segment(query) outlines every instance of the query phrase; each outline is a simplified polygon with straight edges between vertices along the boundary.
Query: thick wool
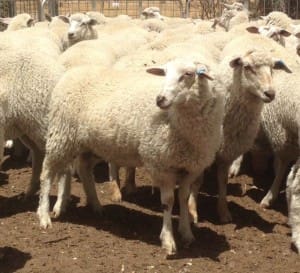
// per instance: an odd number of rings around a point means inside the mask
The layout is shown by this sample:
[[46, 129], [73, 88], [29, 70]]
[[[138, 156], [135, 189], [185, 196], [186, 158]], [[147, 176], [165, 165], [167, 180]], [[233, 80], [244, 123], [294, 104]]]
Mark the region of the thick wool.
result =
[[[47, 145], [47, 153], [41, 178], [43, 185], [40, 204], [38, 211], [42, 226], [46, 226], [51, 223], [48, 213], [47, 202], [44, 195], [52, 176], [53, 171], [60, 172], [67, 164], [71, 163], [74, 156], [81, 155], [87, 165], [88, 154], [94, 154], [109, 162], [113, 162], [120, 166], [134, 167], [144, 165], [151, 175], [155, 184], [161, 187], [163, 204], [168, 204], [164, 213], [164, 223], [161, 235], [163, 245], [169, 254], [176, 250], [170, 223], [170, 217], [173, 204], [173, 192], [176, 180], [182, 189], [180, 196], [182, 212], [179, 229], [185, 241], [191, 241], [193, 237], [190, 228], [186, 206], [190, 183], [213, 161], [221, 140], [221, 124], [223, 113], [223, 98], [222, 93], [211, 90], [206, 81], [197, 78], [190, 89], [185, 89], [181, 95], [182, 103], [176, 103], [167, 110], [162, 110], [156, 106], [155, 102], [163, 84], [163, 78], [148, 75], [142, 72], [117, 71], [111, 70], [99, 71], [95, 68], [79, 67], [67, 72], [56, 87], [52, 98]], [[183, 72], [186, 68], [185, 63], [181, 64]], [[90, 176], [85, 172], [86, 178]]]

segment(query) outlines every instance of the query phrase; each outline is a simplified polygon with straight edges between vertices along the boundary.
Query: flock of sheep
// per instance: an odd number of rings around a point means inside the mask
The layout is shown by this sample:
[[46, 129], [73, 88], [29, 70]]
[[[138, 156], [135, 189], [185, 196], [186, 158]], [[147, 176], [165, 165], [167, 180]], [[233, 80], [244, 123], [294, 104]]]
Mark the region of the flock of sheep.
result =
[[[0, 57], [3, 65], [0, 69], [0, 140], [3, 150], [6, 140], [19, 138], [30, 150], [32, 158], [32, 177], [25, 196], [34, 195], [41, 186], [39, 206], [37, 212], [42, 228], [51, 226], [49, 195], [51, 184], [55, 181], [59, 184], [57, 199], [53, 211], [56, 218], [65, 211], [70, 195], [72, 173], [77, 172], [85, 190], [87, 202], [95, 212], [101, 213], [102, 207], [97, 196], [93, 174], [93, 166], [102, 159], [110, 163], [110, 180], [120, 186], [119, 167], [126, 167], [125, 193], [135, 191], [135, 167], [144, 166], [151, 175], [154, 185], [160, 188], [163, 213], [163, 224], [160, 236], [163, 247], [169, 256], [177, 251], [173, 234], [171, 217], [174, 200], [174, 189], [178, 184], [180, 209], [179, 232], [185, 245], [189, 245], [194, 239], [191, 229], [191, 222], [198, 222], [197, 198], [205, 169], [216, 163], [219, 192], [218, 209], [220, 220], [223, 224], [232, 220], [226, 198], [227, 178], [238, 174], [243, 154], [250, 151], [254, 162], [271, 155], [275, 158], [275, 179], [269, 191], [261, 202], [262, 206], [269, 207], [276, 198], [281, 184], [289, 167], [295, 162], [288, 176], [286, 189], [293, 243], [300, 249], [300, 162], [299, 158], [300, 100], [299, 78], [300, 74], [300, 27], [283, 12], [272, 12], [266, 17], [250, 22], [248, 12], [240, 2], [225, 5], [222, 16], [211, 21], [163, 17], [158, 8], [151, 7], [144, 10], [140, 19], [133, 19], [126, 15], [109, 18], [98, 12], [77, 13], [70, 16], [47, 17], [47, 21], [35, 23], [29, 14], [21, 14], [11, 19], [3, 19], [8, 25], [7, 30], [0, 34]], [[112, 197], [115, 201], [121, 201], [121, 194], [118, 186]]]

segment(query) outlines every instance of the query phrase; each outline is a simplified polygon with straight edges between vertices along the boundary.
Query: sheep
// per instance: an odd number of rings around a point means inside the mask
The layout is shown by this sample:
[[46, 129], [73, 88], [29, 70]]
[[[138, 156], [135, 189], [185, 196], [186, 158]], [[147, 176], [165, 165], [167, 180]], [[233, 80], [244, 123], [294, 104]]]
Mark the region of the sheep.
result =
[[[227, 206], [226, 195], [226, 188], [228, 172], [231, 163], [240, 155], [250, 149], [259, 128], [261, 112], [264, 104], [272, 101], [275, 96], [275, 92], [272, 81], [272, 69], [282, 69], [291, 72], [287, 66], [280, 60], [274, 60], [268, 51], [254, 48], [256, 39], [252, 39], [251, 34], [235, 39], [224, 48], [223, 52], [225, 56], [220, 64], [216, 78], [216, 88], [224, 89], [226, 93], [225, 106], [225, 113], [223, 125], [224, 136], [219, 150], [216, 157], [217, 175], [219, 190], [218, 207], [218, 211], [221, 222], [225, 223], [231, 221], [231, 216]], [[189, 201], [190, 213], [194, 222], [198, 222], [197, 207], [196, 202], [199, 188], [201, 184], [201, 179], [193, 186]], [[233, 67], [233, 72], [230, 71]]]
[[0, 18], [0, 22], [4, 24], [7, 24], [8, 26], [6, 30], [7, 31], [14, 31], [25, 28], [32, 27], [34, 24], [35, 23], [33, 18], [29, 14], [25, 13], [21, 13], [23, 14], [19, 14], [12, 18]]
[[146, 8], [142, 11], [141, 16], [142, 19], [150, 19], [155, 18], [160, 20], [164, 20], [160, 13], [160, 9], [157, 7], [150, 7]]
[[70, 17], [64, 16], [60, 16], [58, 17], [64, 21], [64, 22], [69, 24], [69, 28], [67, 34], [67, 39], [65, 39], [64, 48], [65, 49], [83, 40], [88, 40], [97, 39], [98, 35], [97, 30], [92, 26], [94, 26], [98, 23], [97, 20], [92, 18], [85, 14], [81, 13], [74, 13], [76, 14], [72, 14]]
[[105, 24], [107, 23], [107, 19], [104, 15], [103, 13], [95, 11], [88, 11], [90, 12], [86, 12], [86, 16], [87, 15], [91, 18], [96, 20], [98, 25]]
[[[47, 117], [50, 95], [56, 83], [65, 71], [64, 67], [51, 57], [37, 51], [23, 48], [17, 49], [4, 49], [0, 50], [0, 57], [4, 64], [1, 68], [0, 84], [1, 88], [0, 101], [0, 142], [3, 143], [4, 139], [19, 137], [32, 152], [33, 159], [32, 166], [32, 174], [31, 181], [25, 193], [26, 198], [34, 194], [39, 189], [39, 179], [45, 147], [45, 139], [47, 128]], [[61, 195], [56, 206], [60, 208], [64, 208], [63, 197]], [[62, 194], [66, 192], [61, 191]]]
[[292, 167], [287, 179], [286, 197], [287, 201], [288, 209], [288, 217], [289, 225], [291, 226], [292, 234], [292, 242], [293, 244], [296, 248], [299, 254], [300, 252], [300, 232], [299, 227], [300, 229], [299, 216], [299, 193], [300, 187], [299, 189], [300, 181], [300, 162], [299, 157], [297, 161]]
[[[180, 217], [179, 231], [185, 243], [189, 244], [194, 239], [190, 226], [187, 211], [187, 201], [190, 185], [214, 159], [215, 153], [219, 146], [221, 137], [221, 124], [223, 113], [223, 94], [211, 89], [208, 80], [212, 79], [205, 65], [187, 57], [183, 59], [176, 59], [166, 64], [165, 68], [149, 68], [147, 72], [162, 76], [166, 75], [163, 90], [158, 94], [160, 88], [163, 83], [161, 77], [155, 78], [142, 73], [126, 71], [114, 71], [110, 69], [103, 71], [88, 67], [78, 67], [68, 71], [57, 85], [54, 91], [49, 120], [46, 156], [43, 165], [43, 170], [41, 176], [42, 183], [39, 207], [37, 211], [40, 221], [40, 225], [45, 228], [51, 225], [48, 199], [50, 184], [53, 180], [53, 172], [63, 173], [66, 166], [71, 163], [73, 156], [79, 156], [81, 162], [79, 170], [80, 177], [89, 193], [88, 202], [94, 206], [98, 202], [91, 173], [90, 156], [93, 154], [122, 166], [133, 167], [144, 165], [151, 175], [155, 183], [160, 187], [162, 205], [164, 210], [163, 225], [160, 237], [167, 254], [172, 254], [177, 250], [172, 231], [171, 215], [174, 199], [174, 188], [177, 180], [180, 186], [179, 197], [181, 210]], [[129, 118], [125, 113], [131, 113]]]
[[258, 27], [254, 26], [248, 27], [247, 30], [248, 31], [251, 33], [258, 33], [264, 36], [272, 39], [280, 44], [285, 47], [285, 41], [284, 37], [288, 37], [292, 34], [291, 33], [280, 27], [272, 25], [265, 25], [267, 26], [262, 26]]
[[272, 11], [266, 16], [261, 16], [262, 19], [264, 19], [267, 25], [275, 25], [284, 29], [289, 30], [291, 25], [292, 23], [293, 25], [293, 20], [286, 14], [284, 12], [276, 11]]

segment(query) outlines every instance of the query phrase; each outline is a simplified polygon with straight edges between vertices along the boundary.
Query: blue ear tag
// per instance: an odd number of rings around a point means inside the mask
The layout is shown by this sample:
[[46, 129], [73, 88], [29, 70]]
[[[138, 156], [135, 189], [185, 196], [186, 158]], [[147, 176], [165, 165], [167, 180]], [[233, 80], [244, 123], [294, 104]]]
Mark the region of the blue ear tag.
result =
[[279, 65], [283, 65], [284, 66], [285, 65], [283, 61], [282, 60], [278, 60], [277, 63]]
[[200, 68], [196, 70], [196, 74], [199, 76], [205, 74], [206, 70], [205, 68]]

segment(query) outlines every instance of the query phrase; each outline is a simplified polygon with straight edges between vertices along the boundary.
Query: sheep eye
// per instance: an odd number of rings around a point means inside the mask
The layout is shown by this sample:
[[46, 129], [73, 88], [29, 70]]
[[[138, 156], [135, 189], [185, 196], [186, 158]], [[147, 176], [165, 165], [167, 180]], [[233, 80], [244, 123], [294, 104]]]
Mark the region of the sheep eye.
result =
[[257, 74], [256, 73], [253, 68], [253, 67], [249, 65], [245, 65], [247, 66], [244, 66], [245, 70], [252, 72], [253, 74]]
[[194, 72], [187, 71], [185, 74], [185, 75], [190, 77], [194, 76]]

